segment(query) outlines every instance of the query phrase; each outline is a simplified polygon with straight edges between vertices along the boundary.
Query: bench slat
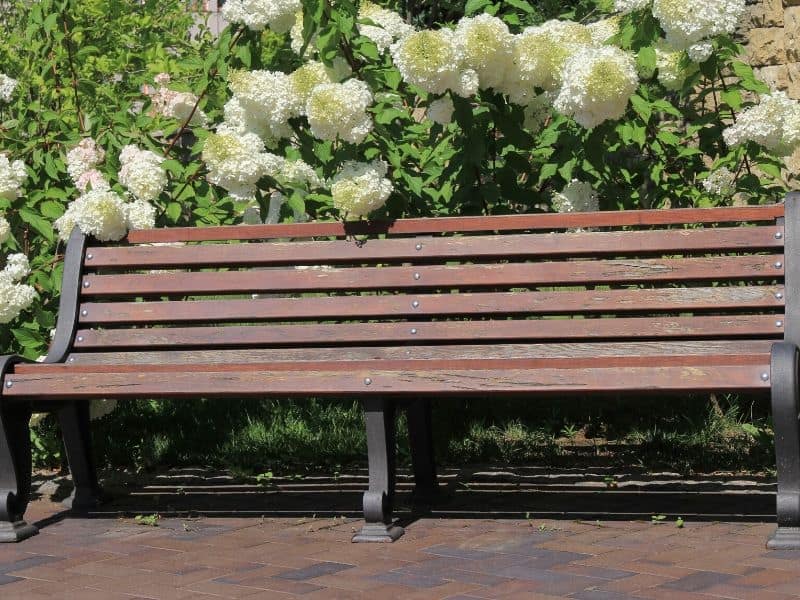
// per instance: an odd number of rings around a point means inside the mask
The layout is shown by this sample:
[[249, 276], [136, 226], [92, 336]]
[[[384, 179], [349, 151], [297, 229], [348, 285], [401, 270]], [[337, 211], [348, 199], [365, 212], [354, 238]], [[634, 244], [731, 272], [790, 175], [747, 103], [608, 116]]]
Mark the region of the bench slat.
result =
[[392, 342], [411, 343], [426, 341], [517, 340], [600, 339], [640, 339], [664, 337], [681, 338], [727, 338], [747, 336], [781, 336], [783, 332], [783, 315], [772, 314], [687, 317], [656, 317], [597, 319], [547, 319], [525, 320], [459, 321], [405, 323], [361, 323], [210, 327], [88, 330], [78, 330], [75, 349], [119, 347], [131, 348], [154, 347], [223, 347], [344, 344]]
[[219, 266], [325, 264], [373, 261], [427, 261], [435, 259], [460, 258], [464, 259], [596, 255], [614, 255], [660, 253], [678, 253], [704, 251], [755, 251], [783, 247], [783, 238], [774, 236], [777, 232], [784, 233], [781, 226], [697, 229], [566, 233], [553, 235], [543, 234], [478, 236], [419, 239], [372, 239], [360, 244], [353, 241], [278, 242], [266, 243], [195, 245], [182, 247], [126, 246], [94, 248], [86, 263], [89, 268], [183, 268]]
[[358, 396], [366, 394], [403, 395], [484, 395], [496, 393], [552, 393], [606, 391], [620, 392], [629, 391], [752, 391], [769, 389], [769, 363], [755, 365], [728, 365], [666, 366], [562, 369], [462, 369], [385, 371], [366, 369], [353, 372], [313, 371], [257, 371], [98, 373], [48, 373], [43, 370], [32, 374], [13, 374], [5, 378], [4, 397], [45, 397], [52, 400], [94, 397], [118, 398], [215, 397], [234, 395], [259, 396]]
[[127, 238], [130, 243], [158, 243], [244, 239], [332, 237], [386, 233], [411, 235], [462, 232], [542, 230], [601, 227], [646, 226], [679, 224], [745, 222], [767, 222], [784, 216], [783, 204], [723, 208], [614, 211], [588, 213], [554, 213], [481, 217], [453, 217], [402, 219], [391, 222], [342, 222], [260, 225], [243, 225], [193, 228], [166, 228], [130, 231]]
[[[253, 362], [273, 364], [291, 362], [304, 363], [310, 361], [346, 361], [455, 359], [496, 358], [536, 358], [545, 359], [560, 358], [581, 359], [603, 357], [703, 356], [708, 355], [769, 355], [773, 340], [738, 340], [677, 341], [670, 340], [603, 343], [591, 342], [480, 345], [474, 344], [415, 346], [384, 346], [252, 349], [139, 351], [117, 352], [78, 352], [70, 354], [68, 367], [83, 365], [209, 364], [214, 362], [228, 364]], [[27, 372], [39, 366], [22, 364], [16, 367], [18, 372]]]
[[670, 282], [685, 281], [774, 279], [783, 275], [783, 255], [757, 255], [667, 259], [592, 260], [576, 260], [557, 262], [439, 266], [296, 269], [277, 268], [268, 270], [216, 272], [191, 272], [120, 275], [88, 275], [84, 277], [82, 293], [85, 297], [183, 295], [321, 291], [326, 290], [372, 290], [481, 287], [485, 288], [519, 286], [605, 284], [628, 282]]
[[[745, 309], [776, 309], [784, 305], [784, 286], [724, 286], [714, 287], [534, 292], [445, 294], [389, 295], [221, 300], [138, 302], [89, 302], [81, 304], [79, 318], [82, 324], [160, 323], [217, 322], [254, 320], [347, 319], [427, 317], [468, 314], [472, 315], [572, 313], [674, 311]], [[419, 306], [413, 307], [412, 300], [418, 300]]]

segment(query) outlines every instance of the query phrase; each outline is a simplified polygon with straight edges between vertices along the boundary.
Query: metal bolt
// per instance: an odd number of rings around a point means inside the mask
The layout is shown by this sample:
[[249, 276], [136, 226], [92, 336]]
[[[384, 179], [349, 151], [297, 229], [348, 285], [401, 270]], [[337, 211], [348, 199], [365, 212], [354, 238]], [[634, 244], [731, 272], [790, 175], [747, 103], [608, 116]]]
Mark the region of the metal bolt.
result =
[[779, 320], [775, 322], [776, 327], [780, 327], [779, 328], [783, 326], [783, 321]]
[[368, 377], [364, 379], [364, 384], [368, 386], [371, 385], [372, 381], [371, 378]]
[[82, 316], [87, 316], [88, 314], [88, 310], [84, 309], [80, 311]]
[[761, 380], [764, 381], [768, 381], [769, 379], [769, 374], [765, 372], [761, 374]]
[[88, 259], [86, 260], [91, 260], [93, 258], [93, 254], [89, 253], [90, 254], [87, 254], [86, 258]]
[[11, 380], [7, 380], [5, 385], [6, 385], [7, 388], [11, 388], [13, 386], [13, 382]]
[[75, 360], [75, 358], [73, 357], [69, 357], [68, 362], [74, 362]]
[[86, 279], [83, 283], [83, 287], [86, 288], [88, 288], [90, 286], [90, 282], [87, 280]]
[[421, 278], [421, 274], [419, 272], [415, 272], [413, 275], [413, 277], [415, 280], [419, 280]]
[[774, 236], [776, 240], [777, 239], [781, 239], [783, 236], [782, 232], [781, 231], [777, 231]]
[[420, 251], [422, 249], [422, 245], [421, 243], [417, 243], [415, 247], [417, 251]]
[[782, 268], [782, 262], [778, 261], [774, 263], [775, 268], [779, 268], [778, 269]]
[[781, 300], [783, 297], [783, 293], [781, 292], [777, 292], [775, 295], [776, 299]]
[[420, 304], [419, 301], [415, 300], [413, 302], [412, 300], [411, 306], [414, 308], [418, 308]]
[[77, 339], [78, 342], [82, 342], [84, 341], [84, 337], [82, 336], [78, 336]]
[[410, 331], [410, 332], [412, 335], [416, 335], [418, 331], [416, 328], [412, 328]]

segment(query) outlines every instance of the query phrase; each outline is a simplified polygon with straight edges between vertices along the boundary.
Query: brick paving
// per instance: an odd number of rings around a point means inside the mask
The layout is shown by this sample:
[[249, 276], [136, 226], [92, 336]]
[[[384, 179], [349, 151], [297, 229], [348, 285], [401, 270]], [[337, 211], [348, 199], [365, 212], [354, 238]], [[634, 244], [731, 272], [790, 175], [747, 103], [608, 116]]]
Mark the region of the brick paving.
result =
[[[384, 545], [352, 544], [349, 539], [362, 523], [354, 516], [359, 490], [328, 491], [329, 499], [316, 500], [318, 507], [338, 496], [344, 516], [313, 516], [314, 502], [293, 496], [277, 487], [263, 491], [271, 499], [266, 516], [252, 516], [261, 501], [252, 497], [244, 502], [247, 516], [214, 516], [215, 510], [203, 509], [207, 516], [181, 517], [164, 485], [156, 483], [131, 488], [102, 512], [82, 517], [70, 515], [44, 491], [31, 505], [27, 517], [41, 527], [40, 534], [19, 544], [0, 546], [0, 596], [1, 600], [51, 598], [99, 599], [136, 598], [290, 598], [321, 599], [380, 598], [473, 600], [570, 598], [580, 600], [667, 599], [671, 600], [716, 598], [772, 600], [800, 598], [800, 551], [767, 551], [763, 543], [775, 526], [758, 511], [774, 494], [734, 495], [740, 511], [724, 520], [686, 518], [684, 528], [678, 528], [672, 515], [655, 524], [649, 518], [627, 519], [623, 516], [657, 506], [659, 493], [639, 492], [627, 511], [607, 515], [615, 520], [580, 519], [569, 516], [558, 518], [497, 518], [472, 496], [448, 500], [452, 514], [443, 518], [434, 513], [417, 519], [400, 510], [407, 532], [397, 543]], [[155, 509], [162, 516], [155, 527], [144, 525], [129, 516], [136, 507], [144, 515]], [[309, 515], [280, 517], [283, 494], [302, 512], [305, 501]], [[229, 492], [218, 492], [220, 513], [229, 513]], [[514, 495], [498, 513], [509, 513], [524, 497]], [[685, 506], [698, 501], [684, 490]], [[605, 504], [595, 498], [595, 510], [601, 511]], [[178, 498], [192, 497], [184, 488]], [[157, 503], [146, 496], [157, 492]], [[559, 498], [570, 498], [568, 489]], [[503, 495], [498, 488], [490, 496]]]

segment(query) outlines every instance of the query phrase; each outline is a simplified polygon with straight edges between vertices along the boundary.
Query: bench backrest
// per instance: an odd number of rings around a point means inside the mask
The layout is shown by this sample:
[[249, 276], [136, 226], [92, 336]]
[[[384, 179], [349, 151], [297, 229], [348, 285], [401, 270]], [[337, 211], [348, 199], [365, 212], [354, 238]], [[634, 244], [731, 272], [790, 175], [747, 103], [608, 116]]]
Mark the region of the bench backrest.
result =
[[414, 358], [448, 359], [442, 345], [461, 344], [480, 357], [482, 345], [575, 342], [575, 359], [592, 359], [592, 342], [620, 343], [668, 339], [693, 341], [782, 339], [785, 327], [784, 246], [783, 205], [748, 207], [397, 220], [391, 223], [319, 223], [163, 229], [131, 232], [122, 243], [96, 245], [76, 233], [68, 246], [62, 307], [73, 301], [74, 329], [58, 326], [65, 357], [71, 363], [158, 362], [165, 352], [182, 352], [186, 362], [211, 361], [290, 360], [312, 348], [319, 360], [335, 359], [346, 348], [372, 348], [364, 357], [408, 357], [405, 347], [414, 346]]

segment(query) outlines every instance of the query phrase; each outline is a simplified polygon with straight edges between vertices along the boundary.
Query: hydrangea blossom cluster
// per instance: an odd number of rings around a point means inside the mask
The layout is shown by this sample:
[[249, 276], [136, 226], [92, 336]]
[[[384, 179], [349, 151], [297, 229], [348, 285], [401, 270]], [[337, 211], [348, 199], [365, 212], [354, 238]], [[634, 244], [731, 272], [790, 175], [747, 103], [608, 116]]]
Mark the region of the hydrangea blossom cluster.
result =
[[0, 215], [0, 244], [4, 243], [10, 238], [11, 234], [10, 228], [10, 224], [4, 215]]
[[628, 101], [638, 86], [638, 78], [635, 61], [632, 55], [618, 48], [611, 46], [583, 48], [573, 55], [565, 65], [563, 85], [554, 103], [555, 108], [563, 114], [571, 116], [583, 127], [592, 128], [606, 120], [620, 118], [626, 110]]
[[513, 56], [514, 44], [514, 38], [505, 23], [496, 17], [486, 14], [482, 14], [475, 17], [466, 17], [460, 20], [455, 31], [456, 35], [463, 47], [463, 59], [466, 66], [478, 74], [480, 89], [500, 88], [510, 68]]
[[399, 14], [384, 8], [372, 2], [366, 0], [361, 2], [358, 15], [359, 21], [370, 21], [374, 25], [362, 24], [358, 26], [359, 32], [366, 37], [370, 38], [376, 45], [380, 52], [384, 52], [394, 41], [407, 35], [415, 29], [406, 23]]
[[226, 189], [235, 200], [250, 200], [255, 197], [257, 181], [265, 176], [275, 176], [283, 165], [283, 159], [265, 151], [264, 144], [257, 134], [249, 132], [240, 133], [220, 128], [217, 133], [209, 136], [205, 142], [202, 157], [209, 170], [208, 180]]
[[146, 202], [155, 200], [167, 185], [166, 171], [160, 166], [164, 159], [150, 151], [140, 149], [134, 145], [127, 145], [121, 150], [120, 157], [121, 167], [118, 176], [119, 182], [138, 200]]
[[723, 197], [730, 197], [734, 193], [736, 188], [735, 181], [735, 174], [726, 167], [721, 167], [710, 174], [702, 183], [703, 188], [710, 194]]
[[386, 178], [387, 170], [387, 164], [381, 161], [374, 161], [367, 163], [347, 161], [333, 179], [330, 188], [334, 206], [347, 218], [358, 218], [365, 217], [385, 203], [393, 189], [391, 182]]
[[227, 0], [222, 7], [222, 15], [228, 22], [237, 23], [242, 23], [250, 29], [258, 31], [267, 27], [276, 33], [284, 33], [290, 30], [295, 21], [295, 15], [301, 8], [301, 0]]
[[317, 85], [309, 95], [305, 111], [311, 132], [315, 137], [325, 140], [335, 140], [339, 138], [352, 143], [361, 143], [373, 127], [372, 119], [366, 111], [373, 100], [372, 94], [366, 83], [356, 79], [350, 79], [342, 83], [329, 83]]
[[128, 225], [124, 200], [115, 192], [110, 190], [92, 189], [70, 203], [65, 213], [56, 220], [54, 224], [62, 240], [67, 240], [76, 225], [84, 234], [93, 236], [100, 241], [115, 241], [120, 239], [127, 233]]
[[11, 101], [14, 92], [17, 86], [18, 81], [0, 72], [0, 100], [7, 103]]
[[450, 96], [445, 96], [430, 103], [427, 110], [427, 117], [432, 121], [444, 125], [449, 124], [452, 120], [452, 116], [454, 111], [454, 107], [452, 99]]
[[22, 186], [27, 176], [24, 163], [20, 160], [9, 161], [8, 157], [4, 154], [0, 154], [0, 198], [8, 200], [14, 200], [22, 194]]
[[762, 97], [760, 104], [751, 107], [742, 112], [735, 123], [723, 131], [723, 136], [726, 143], [731, 146], [749, 142], [755, 142], [782, 156], [790, 154], [800, 145], [800, 104], [790, 98], [783, 92], [778, 91]]
[[94, 190], [98, 184], [107, 188], [108, 185], [101, 173], [94, 168], [105, 159], [105, 151], [91, 138], [84, 138], [73, 148], [67, 152], [66, 158], [68, 174], [81, 192], [85, 192], [90, 184]]
[[746, 9], [746, 0], [653, 0], [652, 12], [666, 33], [667, 41], [677, 49], [686, 49], [695, 44], [721, 34], [734, 32]]
[[663, 41], [655, 47], [656, 57], [657, 79], [668, 90], [675, 91], [680, 90], [689, 73], [684, 67], [683, 60], [685, 55], [684, 51], [676, 50]]
[[652, 0], [614, 0], [614, 10], [619, 13], [625, 14], [646, 8], [650, 6]]
[[[17, 317], [20, 312], [28, 308], [36, 298], [36, 292], [32, 286], [20, 282], [30, 273], [30, 267], [27, 257], [22, 254], [12, 254], [6, 257], [6, 263], [0, 274], [0, 323], [8, 323]], [[3, 222], [7, 223], [6, 219], [0, 216]]]
[[167, 86], [171, 79], [168, 73], [161, 73], [155, 76], [155, 82], [158, 86], [157, 88], [147, 85], [143, 86], [142, 92], [150, 98], [153, 113], [177, 120], [183, 123], [188, 121], [190, 125], [204, 126], [207, 122], [207, 117], [201, 109], [195, 108], [199, 97], [189, 92], [183, 92], [171, 90]]
[[565, 186], [562, 191], [553, 195], [552, 204], [554, 210], [561, 213], [578, 212], [590, 212], [599, 210], [599, 202], [597, 194], [589, 183], [582, 182], [574, 178], [570, 183]]

